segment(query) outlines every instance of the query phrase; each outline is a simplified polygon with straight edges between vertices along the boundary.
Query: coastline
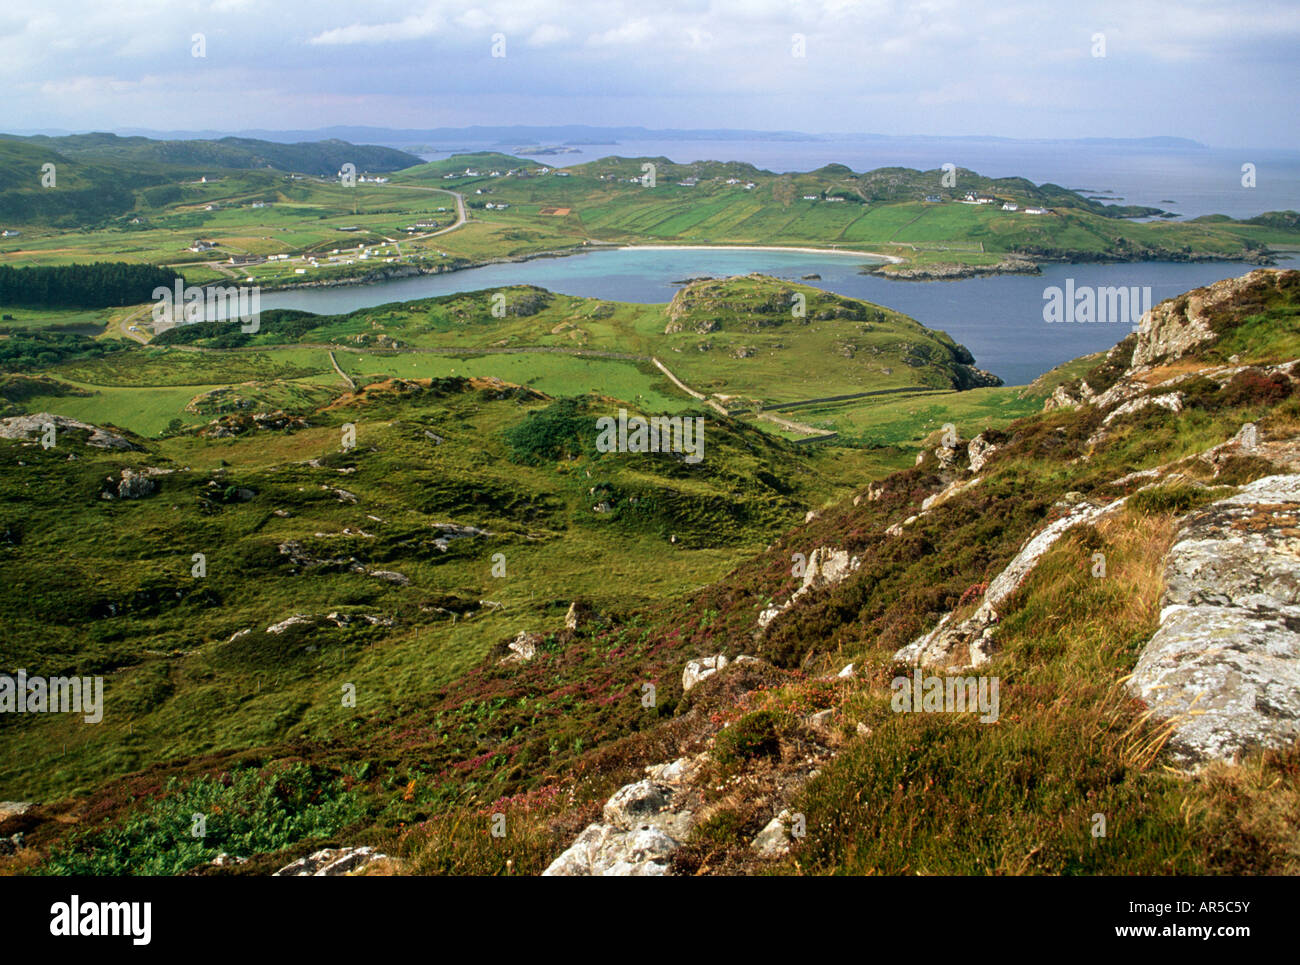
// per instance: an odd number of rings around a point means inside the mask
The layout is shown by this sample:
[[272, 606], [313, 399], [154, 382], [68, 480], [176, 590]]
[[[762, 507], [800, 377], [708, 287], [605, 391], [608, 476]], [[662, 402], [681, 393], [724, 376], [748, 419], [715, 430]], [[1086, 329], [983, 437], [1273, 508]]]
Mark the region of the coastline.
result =
[[878, 259], [887, 264], [895, 264], [904, 263], [906, 259], [881, 253], [831, 248], [802, 247], [790, 246], [725, 244], [713, 245], [706, 244], [674, 245], [669, 244], [651, 245], [621, 245], [618, 250], [697, 250], [716, 251], [725, 250], [748, 251], [781, 251], [823, 255], [834, 255]]
[[615, 243], [595, 242], [562, 249], [556, 249], [513, 256], [504, 256], [434, 269], [426, 269], [415, 266], [402, 266], [406, 269], [380, 269], [371, 275], [363, 277], [332, 280], [298, 281], [261, 287], [265, 293], [311, 289], [368, 285], [424, 275], [440, 275], [501, 264], [521, 263], [542, 258], [561, 258], [596, 251], [635, 250], [683, 250], [784, 251], [820, 255], [832, 255], [879, 260], [880, 265], [906, 263], [904, 258], [878, 253], [825, 248], [761, 245], [622, 245]]

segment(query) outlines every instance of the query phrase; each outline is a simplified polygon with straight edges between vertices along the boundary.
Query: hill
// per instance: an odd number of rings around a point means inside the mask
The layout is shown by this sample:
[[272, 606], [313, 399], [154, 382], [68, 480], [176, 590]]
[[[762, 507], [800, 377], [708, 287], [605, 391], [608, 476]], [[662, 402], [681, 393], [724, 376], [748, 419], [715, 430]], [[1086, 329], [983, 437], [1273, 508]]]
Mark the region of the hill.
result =
[[243, 137], [227, 137], [215, 140], [156, 140], [141, 136], [123, 137], [108, 132], [54, 137], [40, 135], [25, 137], [2, 135], [7, 139], [19, 140], [60, 153], [69, 158], [101, 159], [123, 167], [207, 169], [242, 169], [265, 168], [330, 177], [335, 176], [345, 162], [355, 164], [358, 172], [390, 172], [420, 164], [421, 158], [392, 148], [369, 145], [358, 145], [336, 139], [288, 144]]
[[[1300, 688], [1278, 656], [1294, 652], [1287, 587], [1264, 574], [1285, 571], [1300, 495], [1300, 273], [1262, 270], [1160, 303], [1111, 353], [1064, 368], [1042, 411], [1009, 422], [956, 421], [890, 467], [830, 446], [798, 447], [706, 409], [708, 447], [696, 466], [671, 453], [602, 452], [592, 418], [634, 404], [595, 395], [558, 399], [520, 385], [474, 377], [380, 380], [293, 413], [234, 408], [198, 430], [159, 439], [38, 414], [0, 421], [0, 570], [10, 586], [7, 653], [30, 673], [104, 674], [104, 721], [91, 727], [64, 713], [0, 719], [0, 796], [33, 803], [0, 820], [0, 835], [24, 834], [5, 871], [266, 873], [323, 844], [376, 846], [375, 871], [529, 873], [1296, 873], [1296, 806]], [[705, 297], [727, 327], [756, 309], [724, 286], [681, 299], [684, 321]], [[206, 839], [187, 835], [193, 811], [208, 814]], [[971, 706], [944, 703], [969, 678]], [[51, 420], [59, 442], [47, 451], [36, 440]], [[926, 699], [900, 706], [916, 680]], [[1197, 688], [1202, 715], [1184, 706]], [[504, 814], [505, 837], [487, 831]]]

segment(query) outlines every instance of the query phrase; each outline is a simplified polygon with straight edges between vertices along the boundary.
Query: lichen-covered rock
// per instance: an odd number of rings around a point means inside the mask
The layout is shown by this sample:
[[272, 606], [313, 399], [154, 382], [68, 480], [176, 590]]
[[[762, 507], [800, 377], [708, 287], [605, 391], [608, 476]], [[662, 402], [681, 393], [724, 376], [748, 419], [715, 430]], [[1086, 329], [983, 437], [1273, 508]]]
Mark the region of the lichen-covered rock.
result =
[[1257, 299], [1281, 284], [1284, 272], [1279, 270], [1259, 269], [1238, 278], [1226, 279], [1162, 302], [1154, 306], [1141, 317], [1130, 366], [1136, 367], [1177, 359], [1217, 337], [1213, 324], [1213, 315], [1222, 306]]
[[137, 472], [129, 468], [123, 468], [120, 474], [120, 479], [115, 479], [111, 476], [107, 477], [104, 489], [101, 494], [104, 499], [139, 499], [152, 495], [158, 491], [158, 484], [151, 476], [162, 473], [149, 471]]
[[669, 874], [669, 859], [689, 834], [695, 823], [688, 796], [681, 786], [649, 778], [620, 788], [605, 804], [601, 822], [587, 827], [570, 846], [543, 871], [543, 876], [654, 876]]
[[1145, 395], [1121, 404], [1107, 414], [1103, 421], [1102, 425], [1109, 425], [1117, 418], [1140, 411], [1151, 405], [1162, 407], [1175, 414], [1180, 413], [1183, 407], [1183, 392], [1173, 392], [1156, 395]]
[[1171, 719], [1173, 730], [1167, 747], [1176, 762], [1194, 764], [1213, 759], [1230, 760], [1251, 748], [1288, 746], [1300, 735], [1300, 474], [1265, 477], [1189, 516], [1166, 560], [1166, 586], [1159, 628], [1143, 650], [1128, 686], [1160, 716]]
[[688, 691], [718, 671], [726, 667], [729, 662], [727, 656], [719, 654], [714, 656], [688, 661], [683, 671], [682, 682], [683, 692]]

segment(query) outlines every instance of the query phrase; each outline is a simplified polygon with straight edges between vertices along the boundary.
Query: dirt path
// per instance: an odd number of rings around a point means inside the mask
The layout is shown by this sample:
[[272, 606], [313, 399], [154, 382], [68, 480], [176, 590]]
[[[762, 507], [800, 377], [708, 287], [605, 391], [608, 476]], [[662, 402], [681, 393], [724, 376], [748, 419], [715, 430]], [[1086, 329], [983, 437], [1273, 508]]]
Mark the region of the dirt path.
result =
[[352, 391], [357, 391], [357, 386], [355, 381], [342, 370], [337, 361], [333, 349], [328, 353], [331, 364], [339, 375], [347, 384]]

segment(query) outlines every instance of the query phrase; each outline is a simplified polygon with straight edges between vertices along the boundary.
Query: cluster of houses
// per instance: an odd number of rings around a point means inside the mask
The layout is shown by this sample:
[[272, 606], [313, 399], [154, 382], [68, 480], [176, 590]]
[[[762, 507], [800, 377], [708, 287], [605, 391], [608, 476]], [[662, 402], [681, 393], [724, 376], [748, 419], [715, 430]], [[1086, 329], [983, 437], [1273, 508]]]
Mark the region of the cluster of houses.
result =
[[[982, 205], [996, 204], [1000, 200], [991, 196], [983, 195], [969, 191], [959, 203]], [[1050, 213], [1048, 209], [1038, 206], [1028, 206], [1023, 209], [1023, 214], [1036, 215], [1042, 215]], [[1011, 212], [1021, 211], [1019, 205], [1011, 201], [1002, 201], [1001, 210]], [[942, 203], [944, 198], [934, 195], [927, 195], [924, 200], [928, 203]]]
[[570, 177], [570, 172], [552, 169], [548, 167], [540, 167], [529, 171], [522, 168], [511, 169], [504, 171], [499, 170], [483, 171], [468, 167], [461, 172], [448, 172], [441, 177], [445, 180], [457, 179], [469, 177], [486, 177], [490, 178], [509, 177], [515, 177], [526, 178], [534, 176], [551, 175], [559, 177]]

